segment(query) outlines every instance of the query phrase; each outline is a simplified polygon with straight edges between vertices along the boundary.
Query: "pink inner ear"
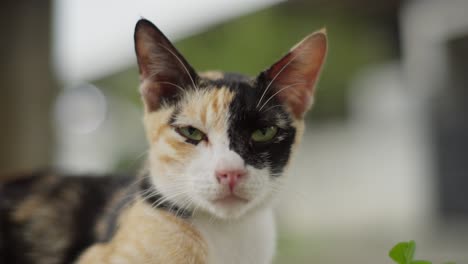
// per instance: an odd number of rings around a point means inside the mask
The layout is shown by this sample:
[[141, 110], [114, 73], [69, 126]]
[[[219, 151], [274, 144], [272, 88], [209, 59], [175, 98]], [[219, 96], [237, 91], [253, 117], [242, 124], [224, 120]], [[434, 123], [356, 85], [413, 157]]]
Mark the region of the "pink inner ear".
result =
[[316, 83], [320, 73], [321, 68], [325, 59], [327, 47], [326, 35], [322, 32], [318, 32], [307, 37], [297, 45], [286, 55], [271, 67], [268, 71], [268, 79], [273, 80], [273, 85], [278, 92], [277, 96], [289, 106], [294, 115], [298, 118], [302, 118], [304, 114], [310, 107], [314, 93]]

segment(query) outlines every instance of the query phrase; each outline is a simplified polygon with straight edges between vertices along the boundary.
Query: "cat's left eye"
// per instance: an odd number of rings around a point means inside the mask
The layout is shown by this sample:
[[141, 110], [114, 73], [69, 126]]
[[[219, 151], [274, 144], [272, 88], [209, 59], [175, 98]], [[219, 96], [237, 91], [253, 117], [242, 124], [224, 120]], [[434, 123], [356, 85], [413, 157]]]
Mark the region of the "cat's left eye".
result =
[[191, 140], [196, 141], [202, 141], [206, 137], [204, 133], [198, 129], [191, 126], [188, 126], [184, 127], [180, 127], [176, 128], [176, 131], [183, 136]]
[[251, 136], [251, 139], [256, 142], [265, 142], [269, 141], [275, 137], [278, 131], [278, 128], [275, 126], [269, 126], [271, 127], [266, 127], [258, 129], [253, 132]]

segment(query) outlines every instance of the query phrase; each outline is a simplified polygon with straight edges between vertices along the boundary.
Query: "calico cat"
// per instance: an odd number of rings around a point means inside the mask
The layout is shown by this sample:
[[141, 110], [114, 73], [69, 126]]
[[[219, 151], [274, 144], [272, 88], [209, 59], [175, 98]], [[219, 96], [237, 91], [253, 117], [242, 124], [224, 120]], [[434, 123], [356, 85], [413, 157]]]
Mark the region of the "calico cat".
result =
[[325, 30], [311, 34], [291, 49], [285, 56], [254, 78], [238, 74], [217, 72], [197, 73], [164, 35], [149, 20], [141, 19], [136, 25], [134, 39], [140, 77], [140, 92], [145, 107], [143, 121], [149, 146], [147, 164], [139, 176], [130, 175], [102, 177], [75, 176], [71, 177], [48, 171], [26, 175], [17, 180], [0, 184], [0, 262], [53, 264], [68, 263], [162, 263], [255, 264], [272, 263], [275, 249], [275, 230], [272, 209], [272, 199], [284, 180], [287, 167], [303, 133], [305, 114], [312, 104], [316, 83], [326, 55], [327, 41]]

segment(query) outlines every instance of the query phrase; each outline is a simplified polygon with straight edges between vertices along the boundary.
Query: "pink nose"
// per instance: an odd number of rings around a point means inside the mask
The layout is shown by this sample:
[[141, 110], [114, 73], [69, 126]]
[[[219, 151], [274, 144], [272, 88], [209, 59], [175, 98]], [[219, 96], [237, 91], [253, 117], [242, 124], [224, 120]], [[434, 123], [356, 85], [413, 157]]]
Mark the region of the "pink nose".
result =
[[215, 172], [218, 183], [222, 184], [223, 185], [228, 185], [231, 191], [233, 191], [235, 187], [240, 180], [242, 178], [246, 175], [246, 171], [241, 169], [237, 169], [235, 170], [218, 170]]

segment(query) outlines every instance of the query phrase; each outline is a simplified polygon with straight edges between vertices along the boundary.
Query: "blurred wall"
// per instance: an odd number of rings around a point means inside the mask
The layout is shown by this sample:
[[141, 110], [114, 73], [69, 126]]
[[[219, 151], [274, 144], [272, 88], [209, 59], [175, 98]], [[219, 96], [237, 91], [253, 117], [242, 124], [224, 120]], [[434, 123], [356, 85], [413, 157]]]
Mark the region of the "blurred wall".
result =
[[[51, 1], [18, 0], [3, 2], [0, 9], [1, 41], [0, 52], [2, 59], [0, 81], [2, 92], [0, 99], [0, 120], [2, 120], [0, 127], [0, 175], [5, 175], [9, 172], [19, 170], [28, 170], [48, 165], [52, 150], [51, 145], [50, 106], [55, 91], [55, 87], [50, 68], [51, 31], [50, 27], [51, 9]], [[0, 176], [0, 180], [4, 179], [10, 176]]]
[[439, 87], [438, 91], [431, 102], [432, 107], [431, 112], [431, 129], [434, 139], [435, 167], [438, 180], [439, 201], [438, 208], [444, 217], [449, 218], [453, 218], [468, 217], [468, 164], [466, 161], [468, 157], [468, 92], [467, 88], [468, 82], [468, 77], [465, 72], [468, 67], [468, 35], [463, 33], [452, 39], [447, 41], [446, 47], [448, 56], [447, 62], [448, 70], [444, 79], [443, 87]]

